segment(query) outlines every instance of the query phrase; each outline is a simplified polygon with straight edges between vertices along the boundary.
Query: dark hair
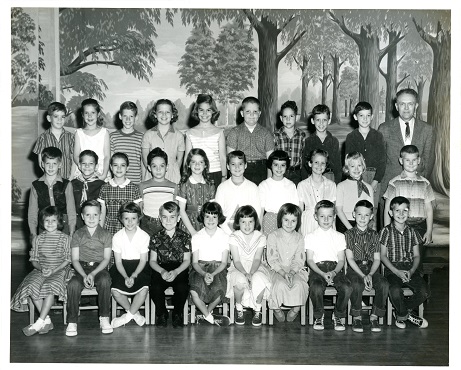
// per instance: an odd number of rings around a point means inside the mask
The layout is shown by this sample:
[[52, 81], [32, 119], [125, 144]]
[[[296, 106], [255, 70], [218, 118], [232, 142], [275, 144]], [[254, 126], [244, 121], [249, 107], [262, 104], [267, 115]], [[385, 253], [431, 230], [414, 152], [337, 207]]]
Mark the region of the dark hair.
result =
[[[89, 98], [82, 101], [81, 106], [82, 112], [82, 116], [84, 116], [84, 107], [88, 105], [89, 105], [93, 106], [97, 113], [97, 126], [103, 126], [104, 122], [102, 117], [100, 116], [101, 108], [97, 100], [90, 98]], [[86, 125], [85, 120], [83, 120], [83, 127], [87, 126]]]
[[198, 155], [202, 157], [203, 158], [205, 163], [205, 167], [202, 173], [202, 175], [206, 183], [211, 184], [215, 183], [211, 180], [209, 176], [208, 171], [210, 167], [209, 160], [204, 150], [200, 148], [194, 148], [190, 150], [186, 159], [185, 165], [185, 169], [180, 182], [179, 185], [186, 183], [189, 178], [192, 174], [192, 169], [191, 171], [190, 164], [191, 160], [194, 155]]
[[232, 158], [234, 158], [243, 159], [243, 160], [245, 164], [247, 163], [246, 156], [244, 152], [239, 150], [235, 150], [231, 152], [230, 151], [227, 155], [226, 162], [229, 166], [229, 164]]
[[84, 156], [90, 156], [94, 158], [95, 162], [95, 164], [98, 164], [98, 160], [99, 158], [97, 154], [93, 151], [88, 149], [87, 150], [83, 150], [79, 155], [79, 162], [80, 164]]
[[396, 94], [396, 102], [401, 95], [406, 94], [412, 95], [415, 99], [416, 103], [418, 100], [418, 94], [414, 89], [410, 88], [405, 88], [401, 90], [399, 90]]
[[115, 152], [111, 157], [110, 161], [110, 165], [113, 165], [113, 161], [117, 158], [121, 158], [125, 160], [127, 167], [129, 166], [129, 162], [128, 157], [125, 153], [121, 152]]
[[259, 220], [258, 215], [255, 209], [250, 205], [245, 205], [240, 207], [239, 207], [234, 217], [233, 228], [235, 230], [240, 230], [239, 222], [241, 218], [253, 218], [255, 223], [255, 225], [254, 229], [259, 231], [261, 230], [261, 226]]
[[157, 147], [152, 150], [149, 153], [147, 157], [147, 162], [148, 166], [150, 166], [152, 161], [155, 157], [159, 157], [164, 159], [166, 165], [168, 165], [168, 157], [167, 153], [160, 148], [161, 147]]
[[130, 101], [126, 101], [122, 103], [119, 110], [119, 113], [122, 114], [123, 110], [130, 110], [134, 112], [135, 116], [137, 116], [138, 110], [136, 104]]
[[39, 224], [41, 228], [45, 229], [44, 224], [45, 218], [48, 217], [52, 216], [56, 216], [57, 220], [57, 226], [58, 230], [62, 230], [64, 226], [63, 220], [63, 216], [62, 214], [56, 206], [46, 206], [40, 210], [38, 218]]
[[369, 110], [373, 115], [373, 109], [370, 103], [364, 101], [360, 101], [362, 102], [357, 103], [354, 109], [353, 114], [356, 115], [361, 111], [364, 110]]
[[271, 169], [274, 160], [283, 161], [285, 161], [287, 169], [290, 165], [290, 160], [287, 152], [286, 152], [282, 150], [274, 150], [269, 156], [266, 162], [266, 168]]
[[284, 115], [283, 114], [284, 109], [289, 108], [293, 110], [295, 114], [296, 115], [298, 111], [298, 108], [295, 101], [291, 101], [289, 100], [282, 104], [280, 112], [280, 115]]
[[86, 206], [87, 207], [98, 207], [101, 212], [101, 205], [99, 201], [95, 200], [86, 200], [81, 206], [81, 213], [83, 213]]
[[354, 211], [359, 207], [363, 207], [367, 208], [371, 210], [373, 210], [373, 205], [370, 201], [363, 199], [357, 202], [354, 207]]
[[241, 105], [243, 110], [246, 104], [251, 104], [249, 103], [257, 104], [259, 109], [260, 105], [260, 101], [256, 97], [250, 96], [243, 99]]
[[325, 157], [328, 165], [329, 157], [329, 155], [327, 151], [322, 149], [315, 149], [310, 152], [308, 158], [310, 159], [308, 160], [311, 164], [313, 159], [316, 155], [320, 155]]
[[159, 217], [161, 217], [161, 214], [163, 210], [165, 210], [170, 213], [171, 213], [175, 212], [178, 216], [179, 215], [180, 209], [179, 205], [177, 204], [173, 201], [168, 201], [161, 205], [159, 209]]
[[178, 111], [174, 104], [171, 100], [167, 99], [161, 99], [157, 100], [153, 107], [150, 111], [149, 113], [149, 117], [155, 125], [159, 123], [156, 117], [156, 113], [158, 106], [163, 104], [170, 105], [172, 112], [172, 117], [170, 123], [171, 124], [172, 124], [178, 120]]
[[317, 214], [318, 210], [321, 208], [326, 208], [333, 209], [334, 214], [336, 214], [335, 207], [334, 203], [328, 200], [322, 200], [318, 202], [317, 203], [315, 206], [315, 214]]
[[418, 154], [419, 157], [419, 151], [417, 147], [418, 146], [412, 145], [406, 145], [402, 147], [400, 151], [400, 156], [401, 158], [403, 154]]
[[123, 223], [122, 220], [123, 213], [135, 213], [138, 215], [138, 219], [139, 221], [142, 217], [142, 213], [141, 209], [138, 204], [137, 204], [133, 202], [124, 202], [120, 207], [118, 211], [118, 217], [119, 221]]
[[221, 225], [226, 219], [226, 218], [223, 214], [223, 212], [221, 206], [216, 202], [207, 202], [203, 205], [197, 220], [201, 223], [205, 222], [204, 221], [205, 214], [210, 214], [219, 216], [218, 217], [218, 225]]
[[288, 214], [293, 215], [297, 218], [297, 224], [295, 230], [298, 231], [301, 225], [301, 216], [302, 212], [299, 206], [296, 205], [291, 203], [284, 203], [280, 208], [277, 214], [277, 227], [280, 228], [282, 227], [282, 220], [284, 216]]
[[208, 94], [199, 94], [197, 97], [196, 101], [194, 104], [193, 109], [191, 113], [191, 115], [194, 119], [199, 121], [198, 113], [199, 105], [203, 103], [205, 103], [209, 104], [213, 112], [212, 114], [211, 121], [214, 124], [218, 119], [220, 115], [220, 113], [212, 96]]
[[349, 175], [349, 166], [351, 161], [354, 160], [360, 160], [363, 166], [363, 172], [367, 171], [366, 170], [366, 164], [364, 156], [359, 152], [354, 151], [356, 152], [351, 152], [346, 155], [343, 168], [343, 172], [347, 175]]
[[52, 146], [44, 148], [41, 154], [42, 162], [46, 161], [44, 160], [47, 159], [59, 159], [59, 161], [62, 161], [62, 152], [59, 148]]
[[53, 102], [49, 104], [47, 110], [48, 115], [51, 116], [53, 112], [59, 111], [64, 112], [65, 115], [67, 115], [67, 110], [65, 105], [59, 102]]
[[323, 104], [318, 104], [320, 105], [316, 105], [312, 110], [312, 115], [315, 120], [315, 116], [319, 114], [326, 114], [329, 119], [331, 114], [329, 107], [328, 106]]
[[390, 203], [390, 209], [394, 209], [392, 208], [396, 205], [399, 206], [402, 204], [406, 204], [410, 209], [410, 201], [405, 197], [401, 196], [397, 196], [392, 199]]

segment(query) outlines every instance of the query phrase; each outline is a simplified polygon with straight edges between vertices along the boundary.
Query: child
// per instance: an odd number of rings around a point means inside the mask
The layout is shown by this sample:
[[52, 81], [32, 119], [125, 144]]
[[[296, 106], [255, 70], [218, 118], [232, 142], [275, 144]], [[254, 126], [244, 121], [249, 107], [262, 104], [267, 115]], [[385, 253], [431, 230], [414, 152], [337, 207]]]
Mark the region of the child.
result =
[[280, 121], [282, 121], [283, 125], [280, 129], [274, 132], [274, 139], [275, 149], [283, 150], [287, 152], [289, 156], [290, 162], [285, 175], [288, 179], [294, 182], [296, 187], [301, 180], [302, 157], [306, 136], [305, 132], [296, 127], [296, 120], [298, 108], [294, 101], [286, 101], [281, 107]]
[[235, 324], [240, 325], [245, 325], [245, 320], [243, 306], [250, 307], [254, 310], [254, 315], [252, 321], [252, 326], [261, 326], [262, 321], [261, 312], [263, 299], [268, 299], [271, 286], [268, 269], [262, 261], [264, 248], [266, 247], [266, 237], [259, 231], [261, 227], [259, 222], [257, 213], [255, 209], [248, 204], [239, 208], [236, 213], [233, 226], [234, 230], [229, 239], [229, 245], [232, 258], [232, 262], [227, 275], [227, 290], [226, 297], [230, 298], [234, 296], [236, 312]]
[[305, 140], [304, 150], [302, 164], [303, 162], [302, 175], [303, 179], [307, 178], [311, 171], [308, 165], [309, 155], [313, 149], [322, 149], [329, 153], [329, 162], [326, 170], [324, 176], [338, 184], [341, 180], [342, 175], [341, 170], [341, 160], [339, 148], [339, 140], [331, 134], [327, 129], [327, 128], [331, 121], [329, 106], [323, 105], [318, 105], [313, 108], [311, 122], [315, 126], [316, 132]]
[[199, 148], [204, 150], [210, 163], [208, 169], [210, 178], [216, 187], [223, 181], [227, 180], [226, 157], [226, 146], [224, 130], [215, 126], [215, 124], [220, 114], [211, 95], [205, 94], [199, 94], [193, 108], [191, 115], [194, 119], [199, 121], [198, 125], [186, 131], [186, 148], [185, 152], [186, 158], [191, 148]]
[[217, 190], [215, 200], [221, 205], [226, 220], [222, 227], [229, 235], [233, 232], [234, 216], [238, 208], [242, 205], [250, 205], [259, 213], [261, 209], [258, 187], [252, 182], [246, 179], [244, 175], [247, 166], [245, 154], [241, 151], [237, 150], [227, 154], [227, 168], [231, 174], [231, 178], [219, 185]]
[[[390, 201], [396, 196], [402, 196], [408, 198], [410, 201], [408, 218], [406, 223], [418, 231], [425, 245], [432, 243], [433, 219], [433, 213], [432, 202], [436, 200], [431, 185], [428, 180], [417, 173], [417, 168], [420, 162], [419, 152], [417, 147], [413, 145], [406, 145], [400, 151], [399, 163], [403, 166], [403, 173], [390, 180], [386, 191], [383, 196], [385, 200], [385, 206], [384, 210], [385, 214], [384, 221], [384, 226], [389, 225], [390, 221]], [[423, 257], [423, 251], [420, 251]]]
[[139, 189], [142, 195], [143, 203], [143, 217], [141, 220], [141, 228], [151, 236], [162, 229], [161, 222], [159, 218], [159, 208], [166, 202], [176, 200], [177, 189], [177, 185], [171, 181], [167, 180], [165, 177], [168, 167], [168, 154], [161, 149], [157, 147], [150, 152], [147, 157], [147, 161], [152, 177], [148, 180], [144, 181], [139, 185]]
[[265, 127], [257, 123], [261, 113], [260, 108], [260, 103], [258, 99], [254, 97], [246, 97], [242, 102], [241, 115], [245, 121], [231, 130], [227, 137], [227, 153], [237, 150], [244, 152], [248, 158], [247, 165], [248, 166], [246, 175], [248, 179], [258, 185], [260, 182], [269, 177], [270, 173], [265, 170], [266, 166], [266, 160], [274, 149], [274, 140], [270, 131]]
[[196, 220], [203, 204], [214, 199], [215, 193], [215, 186], [209, 176], [208, 171], [210, 165], [207, 156], [203, 150], [199, 148], [194, 148], [189, 151], [187, 157], [185, 165], [185, 173], [182, 178], [178, 188], [178, 194], [177, 199], [179, 203], [183, 229], [193, 235], [204, 226]]
[[30, 240], [37, 236], [38, 216], [39, 210], [51, 205], [57, 207], [59, 211], [63, 216], [63, 232], [72, 236], [75, 230], [76, 222], [76, 215], [74, 198], [72, 185], [68, 179], [63, 179], [58, 173], [62, 163], [62, 154], [61, 150], [55, 147], [47, 147], [41, 152], [42, 162], [42, 168], [44, 171], [44, 175], [32, 183], [29, 200], [28, 211], [28, 223], [31, 236]]
[[363, 154], [367, 166], [363, 176], [363, 180], [371, 185], [374, 194], [373, 199], [374, 208], [373, 213], [375, 221], [374, 226], [376, 223], [377, 209], [381, 192], [381, 182], [383, 178], [386, 167], [386, 151], [382, 133], [370, 127], [373, 117], [373, 110], [371, 105], [367, 102], [360, 102], [354, 107], [353, 118], [357, 121], [359, 126], [347, 135], [345, 143], [345, 153], [356, 152]]
[[42, 168], [42, 152], [44, 148], [52, 146], [61, 150], [62, 154], [62, 166], [59, 173], [63, 178], [69, 179], [71, 175], [71, 171], [73, 159], [74, 138], [74, 134], [64, 129], [65, 119], [67, 112], [65, 105], [59, 102], [53, 102], [48, 107], [47, 121], [51, 123], [51, 127], [39, 136], [35, 145], [33, 151], [38, 157], [38, 163], [40, 168]]
[[355, 221], [353, 215], [354, 208], [357, 201], [364, 199], [370, 201], [373, 205], [373, 191], [372, 186], [362, 180], [362, 176], [366, 168], [365, 160], [362, 154], [358, 152], [352, 152], [346, 155], [343, 172], [349, 177], [337, 185], [336, 194], [336, 210], [338, 218], [336, 220], [336, 230], [343, 233], [347, 230], [355, 226]]
[[105, 182], [96, 175], [96, 170], [98, 166], [98, 156], [93, 150], [83, 150], [79, 156], [79, 167], [80, 173], [76, 178], [71, 181], [73, 189], [73, 192], [77, 217], [76, 228], [78, 229], [84, 225], [83, 221], [80, 217], [81, 211], [81, 205], [87, 200], [97, 199], [99, 195], [100, 189]]
[[130, 166], [127, 172], [127, 178], [137, 185], [142, 181], [142, 175], [141, 160], [142, 154], [141, 149], [143, 134], [135, 129], [134, 126], [137, 119], [138, 110], [136, 104], [130, 101], [126, 101], [120, 106], [119, 117], [123, 125], [122, 129], [110, 133], [110, 150], [112, 155], [116, 152], [122, 152], [127, 155], [130, 163]]
[[362, 306], [362, 296], [364, 289], [370, 291], [373, 287], [375, 290], [372, 312], [370, 318], [371, 332], [381, 332], [377, 317], [383, 317], [386, 312], [386, 305], [389, 289], [389, 284], [386, 278], [381, 275], [378, 270], [381, 264], [379, 239], [376, 231], [368, 227], [371, 220], [374, 216], [372, 203], [366, 200], [361, 200], [356, 203], [353, 214], [356, 221], [356, 225], [344, 233], [347, 245], [346, 254], [347, 261], [349, 265], [346, 276], [350, 280], [352, 287], [352, 293], [350, 297], [351, 305], [350, 313], [353, 318], [353, 325], [352, 330], [355, 332], [363, 332], [362, 318], [361, 314]]
[[[79, 156], [80, 152], [87, 149], [93, 150], [98, 155], [99, 161], [99, 165], [96, 172], [100, 180], [106, 181], [109, 176], [110, 144], [109, 132], [106, 128], [102, 127], [104, 123], [100, 115], [101, 108], [98, 102], [94, 99], [85, 99], [81, 104], [83, 120], [83, 128], [77, 129], [75, 133], [75, 139], [73, 155], [74, 163], [78, 167]], [[78, 168], [73, 173], [76, 178], [79, 173]]]
[[313, 305], [313, 315], [315, 320], [313, 326], [314, 330], [324, 330], [324, 313], [323, 296], [327, 285], [333, 285], [337, 291], [337, 299], [332, 317], [333, 324], [336, 331], [344, 331], [345, 327], [343, 321], [346, 316], [347, 306], [352, 290], [351, 283], [344, 273], [343, 269], [344, 265], [346, 244], [344, 235], [334, 230], [333, 225], [335, 217], [335, 207], [333, 203], [327, 200], [321, 200], [315, 207], [315, 218], [319, 225], [317, 229], [311, 233], [307, 234], [305, 238], [305, 245], [307, 257], [307, 264], [311, 270], [309, 276], [310, 297]]
[[221, 326], [230, 325], [230, 320], [227, 316], [213, 315], [213, 309], [224, 299], [227, 289], [227, 265], [229, 249], [229, 236], [219, 227], [225, 220], [221, 207], [217, 202], [207, 202], [203, 206], [200, 214], [198, 220], [204, 224], [204, 228], [192, 237], [192, 268], [189, 275], [190, 293], [194, 303], [203, 315], [203, 321]]
[[287, 153], [282, 150], [277, 150], [271, 153], [267, 161], [267, 168], [271, 170], [272, 176], [258, 184], [261, 207], [261, 215], [263, 215], [263, 223], [262, 227], [264, 235], [268, 235], [277, 229], [277, 214], [281, 206], [286, 203], [290, 203], [299, 204], [298, 196], [295, 184], [290, 180], [284, 177], [285, 172], [289, 165], [289, 158]]
[[68, 325], [66, 331], [66, 336], [77, 336], [77, 321], [79, 313], [79, 304], [81, 293], [84, 288], [90, 289], [96, 286], [99, 310], [99, 317], [100, 327], [103, 334], [109, 334], [114, 331], [109, 321], [111, 293], [110, 289], [111, 285], [111, 279], [107, 267], [111, 258], [112, 237], [111, 233], [100, 226], [99, 222], [101, 215], [101, 204], [96, 200], [89, 200], [82, 204], [82, 216], [85, 226], [76, 231], [71, 242], [71, 257], [72, 263], [75, 273], [68, 283], [67, 288], [67, 319]]
[[48, 314], [54, 302], [55, 296], [62, 301], [66, 301], [65, 277], [70, 272], [69, 264], [71, 260], [70, 255], [70, 237], [58, 230], [63, 226], [63, 218], [57, 207], [53, 206], [48, 206], [40, 211], [39, 217], [40, 225], [46, 230], [34, 239], [29, 261], [31, 261], [34, 268], [26, 277], [20, 285], [11, 299], [10, 308], [19, 312], [23, 312], [28, 310], [28, 306], [27, 297], [31, 298], [40, 315], [35, 323], [22, 329], [24, 334], [28, 337], [37, 333], [44, 334], [55, 328]]
[[318, 224], [314, 217], [314, 213], [315, 205], [321, 200], [328, 200], [334, 203], [336, 200], [336, 184], [324, 176], [323, 175], [327, 165], [329, 156], [327, 152], [321, 149], [315, 149], [309, 154], [308, 164], [311, 169], [312, 173], [307, 179], [303, 180], [298, 184], [297, 191], [300, 203], [300, 207], [303, 211], [301, 219], [301, 224], [300, 233], [304, 236], [318, 228]]
[[[182, 164], [185, 149], [184, 138], [182, 133], [174, 129], [172, 124], [178, 120], [178, 112], [174, 104], [169, 99], [159, 99], [155, 104], [149, 114], [150, 119], [154, 122], [155, 126], [151, 129], [145, 132], [142, 142], [142, 157], [145, 167], [149, 168], [150, 164], [147, 158], [152, 149], [159, 147], [167, 153], [169, 166], [168, 171], [165, 177], [177, 185], [180, 180], [180, 168]], [[151, 174], [147, 170], [144, 174], [143, 181], [148, 180]]]
[[294, 320], [300, 312], [301, 306], [305, 306], [309, 292], [309, 288], [307, 283], [308, 275], [304, 268], [306, 257], [304, 249], [304, 241], [302, 235], [298, 232], [300, 227], [301, 219], [301, 209], [296, 205], [289, 203], [282, 205], [277, 215], [277, 223], [278, 229], [268, 235], [267, 250], [267, 261], [271, 268], [271, 275], [272, 287], [269, 300], [269, 308], [274, 310], [274, 315], [279, 322], [285, 321], [285, 315], [281, 308], [282, 304], [286, 306], [291, 306], [286, 318], [290, 322]]
[[150, 250], [150, 265], [153, 271], [150, 288], [150, 296], [156, 307], [156, 325], [167, 327], [168, 312], [165, 305], [165, 289], [172, 286], [174, 293], [172, 300], [174, 307], [172, 317], [173, 327], [182, 327], [184, 318], [183, 315], [183, 308], [189, 294], [189, 275], [191, 240], [191, 236], [177, 226], [180, 218], [179, 211], [179, 206], [174, 202], [170, 201], [163, 204], [160, 208], [160, 219], [163, 228], [151, 236], [149, 248]]
[[[126, 313], [119, 317], [112, 319], [111, 325], [114, 329], [123, 325], [134, 319], [138, 326], [143, 326], [147, 320], [139, 313], [139, 309], [145, 301], [150, 283], [150, 270], [147, 264], [148, 249], [149, 243], [149, 235], [139, 228], [139, 221], [142, 215], [140, 207], [135, 202], [127, 202], [121, 206], [118, 213], [120, 222], [125, 226], [113, 236], [112, 243], [112, 248], [115, 259], [115, 265], [112, 266], [109, 271], [112, 281], [112, 285], [111, 290], [115, 300], [126, 310]], [[131, 304], [127, 296], [132, 296]]]
[[[407, 320], [413, 324], [421, 328], [426, 328], [428, 324], [427, 320], [416, 315], [412, 312], [429, 297], [426, 283], [418, 269], [421, 260], [419, 250], [419, 246], [422, 242], [421, 236], [415, 229], [407, 224], [407, 220], [409, 216], [410, 201], [406, 198], [401, 196], [397, 196], [391, 200], [389, 213], [393, 221], [382, 229], [379, 236], [379, 241], [381, 245], [381, 259], [386, 268], [385, 275], [389, 283], [389, 297], [395, 309], [395, 313], [396, 319], [395, 323], [398, 328], [405, 329]], [[413, 293], [412, 297], [403, 297], [402, 287], [409, 287]]]

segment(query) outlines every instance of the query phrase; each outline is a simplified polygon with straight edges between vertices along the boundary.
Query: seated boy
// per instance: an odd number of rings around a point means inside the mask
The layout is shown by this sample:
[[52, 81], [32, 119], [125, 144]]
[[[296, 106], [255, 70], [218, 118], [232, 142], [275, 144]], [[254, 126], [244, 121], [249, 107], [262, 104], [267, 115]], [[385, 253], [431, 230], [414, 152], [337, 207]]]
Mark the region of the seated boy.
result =
[[371, 202], [367, 200], [359, 200], [356, 204], [354, 209], [353, 216], [356, 222], [355, 226], [344, 233], [347, 245], [346, 254], [347, 261], [349, 265], [346, 274], [352, 285], [352, 293], [350, 297], [351, 305], [350, 313], [353, 318], [353, 325], [352, 330], [355, 332], [363, 332], [361, 311], [362, 296], [364, 289], [370, 291], [373, 287], [375, 292], [372, 311], [370, 318], [371, 332], [381, 332], [377, 317], [383, 317], [386, 312], [386, 305], [389, 289], [389, 284], [386, 279], [378, 271], [381, 263], [380, 256], [380, 246], [377, 232], [368, 226], [373, 218], [373, 206]]
[[83, 203], [81, 216], [85, 225], [74, 233], [71, 243], [71, 255], [72, 263], [75, 273], [68, 283], [67, 288], [67, 310], [68, 314], [67, 318], [68, 324], [66, 331], [67, 336], [77, 336], [77, 321], [79, 313], [79, 304], [81, 293], [84, 288], [90, 289], [96, 287], [99, 311], [100, 328], [104, 334], [112, 333], [113, 329], [109, 321], [111, 293], [111, 279], [109, 273], [106, 269], [110, 260], [112, 248], [112, 234], [108, 231], [102, 228], [99, 224], [101, 213], [101, 204], [96, 200], [90, 200]]
[[[389, 213], [392, 218], [392, 222], [383, 228], [380, 233], [379, 240], [381, 247], [381, 259], [386, 268], [385, 275], [389, 283], [389, 297], [395, 309], [395, 313], [396, 319], [395, 323], [398, 328], [405, 329], [407, 320], [413, 324], [421, 328], [426, 328], [428, 324], [427, 320], [416, 315], [413, 311], [415, 309], [429, 297], [426, 283], [422, 276], [418, 270], [420, 259], [419, 246], [422, 242], [421, 237], [417, 231], [406, 223], [409, 216], [410, 201], [406, 198], [401, 196], [397, 196], [391, 200]], [[402, 287], [408, 287], [414, 292], [412, 296], [404, 297]]]
[[331, 201], [325, 200], [321, 200], [316, 204], [314, 218], [319, 223], [319, 228], [312, 232], [307, 234], [305, 238], [305, 243], [307, 263], [311, 270], [309, 276], [309, 289], [314, 311], [313, 314], [315, 320], [313, 328], [316, 330], [324, 330], [324, 309], [323, 298], [327, 284], [335, 287], [338, 293], [337, 300], [332, 318], [333, 323], [336, 331], [344, 331], [345, 327], [343, 321], [346, 316], [347, 306], [352, 290], [351, 283], [345, 275], [343, 270], [344, 264], [346, 244], [344, 235], [336, 231], [332, 227], [335, 220], [335, 205]]

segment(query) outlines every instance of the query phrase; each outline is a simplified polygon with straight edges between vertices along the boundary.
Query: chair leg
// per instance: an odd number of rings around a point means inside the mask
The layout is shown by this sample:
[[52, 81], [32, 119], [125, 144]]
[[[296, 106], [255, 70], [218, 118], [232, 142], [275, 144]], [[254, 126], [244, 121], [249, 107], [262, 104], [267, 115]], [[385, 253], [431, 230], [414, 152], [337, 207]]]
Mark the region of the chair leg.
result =
[[191, 324], [195, 324], [196, 320], [196, 307], [194, 303], [192, 303], [191, 306]]
[[155, 325], [156, 315], [155, 311], [156, 313], [155, 305], [152, 301], [150, 305], [150, 319], [151, 325]]
[[35, 311], [35, 307], [31, 298], [30, 297], [26, 300], [28, 300], [29, 312], [29, 320], [31, 325], [35, 322], [34, 317]]
[[308, 302], [309, 300], [309, 313], [308, 311], [309, 317], [309, 325], [313, 325], [314, 320], [313, 313], [313, 305], [311, 300], [309, 296]]
[[269, 308], [269, 326], [272, 326], [273, 324], [273, 318], [274, 320], [273, 313], [273, 309]]
[[301, 306], [301, 325], [304, 326], [306, 325], [306, 304], [305, 304]]
[[262, 324], [266, 324], [267, 322], [267, 316], [266, 318], [267, 312], [267, 302], [264, 298], [262, 301]]
[[423, 318], [424, 312], [424, 305], [422, 302], [419, 307], [419, 317]]
[[146, 321], [146, 325], [150, 325], [150, 297], [149, 292], [148, 290], [146, 297], [144, 305], [145, 317]]
[[184, 305], [183, 316], [183, 323], [186, 327], [188, 324], [188, 310], [189, 304], [188, 306], [188, 302], [187, 299]]
[[117, 303], [114, 297], [112, 295], [111, 303], [112, 307], [111, 312], [112, 310], [112, 319], [116, 318], [117, 316]]
[[352, 317], [350, 313], [351, 307], [351, 303], [349, 299], [347, 306], [347, 321], [348, 325], [351, 325], [352, 323]]
[[392, 325], [392, 311], [393, 307], [389, 298], [388, 297], [387, 304], [387, 325], [390, 326]]
[[230, 299], [230, 308], [229, 306], [230, 314], [230, 323], [233, 324], [235, 319], [235, 299], [233, 295]]

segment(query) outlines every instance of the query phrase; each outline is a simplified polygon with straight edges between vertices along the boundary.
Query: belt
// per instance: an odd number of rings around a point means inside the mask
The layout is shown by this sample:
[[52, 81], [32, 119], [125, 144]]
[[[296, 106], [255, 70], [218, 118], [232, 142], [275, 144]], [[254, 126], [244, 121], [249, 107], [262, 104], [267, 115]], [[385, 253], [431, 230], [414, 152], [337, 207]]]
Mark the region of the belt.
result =
[[365, 265], [372, 264], [372, 261], [366, 260], [357, 260], [359, 261], [355, 261], [357, 265]]
[[374, 167], [367, 167], [366, 170], [371, 171], [376, 171], [376, 168]]
[[266, 161], [266, 159], [262, 159], [258, 160], [247, 160], [247, 163], [250, 164], [254, 164], [265, 163]]
[[82, 266], [91, 266], [91, 267], [99, 265], [99, 262], [89, 262], [79, 261]]

